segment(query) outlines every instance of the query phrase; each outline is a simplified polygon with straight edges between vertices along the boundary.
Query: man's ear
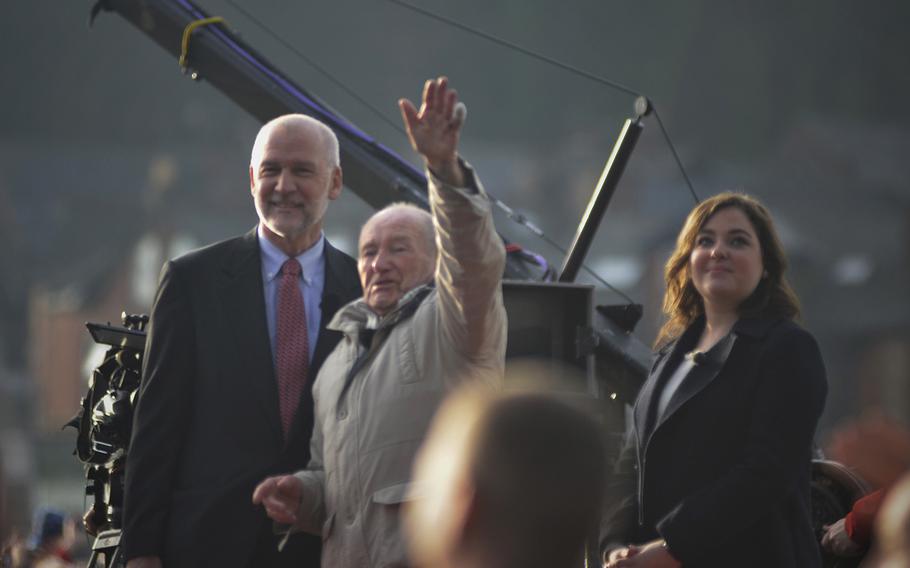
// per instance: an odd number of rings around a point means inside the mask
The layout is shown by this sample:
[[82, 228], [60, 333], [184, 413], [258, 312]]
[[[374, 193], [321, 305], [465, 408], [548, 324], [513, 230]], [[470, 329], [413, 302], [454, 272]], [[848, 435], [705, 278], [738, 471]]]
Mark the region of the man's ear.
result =
[[250, 165], [249, 170], [250, 185], [250, 189], [251, 193], [253, 193], [255, 185], [254, 176], [254, 172], [253, 167], [254, 166]]
[[332, 178], [331, 185], [328, 196], [330, 200], [334, 200], [338, 198], [341, 192], [343, 185], [343, 176], [341, 166], [335, 166], [332, 173]]

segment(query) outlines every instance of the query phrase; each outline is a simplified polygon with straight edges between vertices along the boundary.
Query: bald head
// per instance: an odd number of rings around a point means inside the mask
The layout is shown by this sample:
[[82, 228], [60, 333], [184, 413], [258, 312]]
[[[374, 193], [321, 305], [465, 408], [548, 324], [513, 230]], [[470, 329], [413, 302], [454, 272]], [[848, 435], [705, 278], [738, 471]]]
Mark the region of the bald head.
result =
[[425, 210], [413, 204], [406, 202], [397, 202], [387, 206], [373, 214], [361, 228], [361, 237], [371, 224], [377, 223], [386, 224], [409, 224], [419, 229], [422, 235], [423, 243], [428, 247], [428, 252], [434, 259], [436, 254], [435, 232], [432, 215]]
[[359, 242], [358, 269], [366, 303], [378, 315], [383, 316], [396, 308], [400, 299], [409, 291], [433, 280], [437, 253], [433, 220], [429, 213], [411, 204], [400, 203], [389, 206], [374, 214], [362, 227]]
[[307, 115], [297, 113], [279, 116], [263, 125], [258, 133], [253, 146], [250, 165], [254, 169], [258, 166], [262, 158], [263, 149], [273, 134], [278, 132], [291, 133], [306, 133], [316, 138], [324, 151], [324, 158], [328, 167], [336, 167], [340, 165], [339, 144], [335, 133], [326, 125], [320, 121]]

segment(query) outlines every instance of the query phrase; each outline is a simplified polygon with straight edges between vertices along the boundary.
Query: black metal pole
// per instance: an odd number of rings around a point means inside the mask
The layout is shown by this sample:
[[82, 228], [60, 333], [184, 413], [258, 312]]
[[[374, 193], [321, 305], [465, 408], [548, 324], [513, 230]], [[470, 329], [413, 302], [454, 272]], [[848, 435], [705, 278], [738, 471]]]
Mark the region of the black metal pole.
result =
[[574, 282], [587, 254], [594, 236], [597, 230], [640, 134], [643, 128], [639, 117], [626, 120], [600, 178], [580, 224], [563, 266], [558, 281], [563, 282]]

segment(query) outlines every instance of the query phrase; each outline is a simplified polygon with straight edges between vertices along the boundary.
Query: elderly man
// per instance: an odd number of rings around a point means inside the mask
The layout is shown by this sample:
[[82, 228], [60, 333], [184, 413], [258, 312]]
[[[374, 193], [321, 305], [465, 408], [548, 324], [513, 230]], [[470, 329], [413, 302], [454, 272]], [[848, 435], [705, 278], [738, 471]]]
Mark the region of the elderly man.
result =
[[253, 496], [277, 522], [294, 524], [293, 528], [323, 535], [323, 565], [334, 568], [407, 565], [399, 521], [400, 504], [408, 497], [412, 462], [438, 404], [452, 386], [465, 382], [500, 383], [504, 363], [506, 320], [500, 285], [506, 252], [493, 226], [488, 200], [472, 170], [457, 156], [457, 144], [464, 115], [444, 77], [426, 83], [420, 111], [405, 99], [399, 102], [411, 143], [426, 161], [432, 216], [414, 207], [397, 205], [378, 212], [364, 226], [360, 237], [358, 266], [365, 297], [342, 308], [329, 326], [345, 335], [324, 366], [315, 385], [316, 419], [309, 468], [294, 475], [270, 478], [260, 484]]
[[605, 470], [604, 445], [597, 422], [551, 394], [534, 390], [495, 394], [483, 389], [465, 388], [446, 401], [435, 418], [426, 441], [416, 460], [414, 479], [418, 497], [406, 504], [405, 523], [413, 565], [430, 568], [577, 568], [583, 566], [584, 541], [597, 524]]
[[342, 335], [324, 328], [338, 308], [361, 294], [354, 260], [332, 247], [322, 235], [323, 216], [330, 201], [337, 198], [343, 186], [337, 140], [329, 127], [305, 115], [286, 115], [263, 125], [253, 147], [249, 171], [251, 192], [260, 223], [247, 234], [193, 252], [165, 264], [152, 313], [141, 385], [126, 470], [123, 548], [129, 567], [163, 566], [318, 566], [320, 540], [301, 534], [290, 543], [288, 552], [278, 555], [272, 525], [260, 509], [249, 504], [249, 493], [263, 476], [298, 470], [306, 465], [313, 420], [311, 387], [320, 366]]

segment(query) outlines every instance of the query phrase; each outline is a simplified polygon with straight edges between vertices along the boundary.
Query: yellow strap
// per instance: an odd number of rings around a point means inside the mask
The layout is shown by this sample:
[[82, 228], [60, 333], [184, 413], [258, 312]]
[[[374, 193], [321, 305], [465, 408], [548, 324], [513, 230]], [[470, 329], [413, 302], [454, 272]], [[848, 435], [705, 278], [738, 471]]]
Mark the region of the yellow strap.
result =
[[188, 52], [189, 46], [189, 40], [192, 33], [199, 27], [219, 23], [226, 23], [223, 17], [209, 17], [191, 22], [186, 26], [183, 32], [181, 46], [181, 52], [178, 63], [182, 70], [185, 72], [187, 67]]

